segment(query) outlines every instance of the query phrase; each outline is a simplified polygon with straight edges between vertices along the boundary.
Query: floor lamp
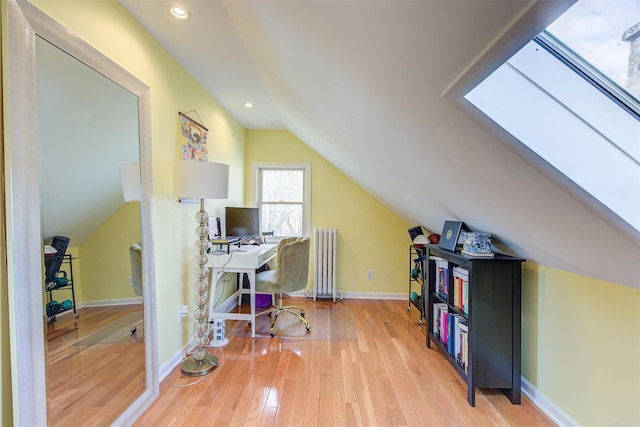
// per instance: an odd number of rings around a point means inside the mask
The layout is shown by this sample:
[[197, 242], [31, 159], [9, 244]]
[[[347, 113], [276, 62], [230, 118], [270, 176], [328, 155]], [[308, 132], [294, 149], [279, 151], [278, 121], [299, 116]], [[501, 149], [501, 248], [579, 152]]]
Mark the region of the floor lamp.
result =
[[204, 199], [228, 199], [229, 166], [225, 164], [191, 160], [182, 160], [175, 163], [174, 172], [174, 193], [177, 197], [200, 200], [200, 208], [195, 217], [197, 225], [195, 231], [198, 239], [195, 244], [197, 253], [195, 258], [197, 266], [195, 271], [196, 277], [195, 287], [197, 292], [195, 300], [197, 308], [194, 315], [196, 322], [194, 329], [194, 352], [182, 363], [182, 373], [187, 376], [201, 376], [206, 375], [213, 371], [218, 365], [217, 357], [208, 353], [207, 348], [209, 341], [209, 307], [208, 280], [209, 272], [207, 267], [209, 243], [208, 236], [208, 215], [204, 208]]

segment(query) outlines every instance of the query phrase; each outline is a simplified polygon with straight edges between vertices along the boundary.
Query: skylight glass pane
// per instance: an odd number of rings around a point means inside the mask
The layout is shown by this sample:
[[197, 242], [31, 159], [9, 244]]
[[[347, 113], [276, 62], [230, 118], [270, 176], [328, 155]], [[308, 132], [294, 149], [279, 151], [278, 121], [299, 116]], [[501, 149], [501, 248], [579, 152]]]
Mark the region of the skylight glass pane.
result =
[[[552, 34], [591, 65], [637, 99], [640, 99], [640, 38], [640, 0], [580, 0], [546, 29]], [[633, 44], [636, 52], [631, 56]], [[629, 70], [636, 76], [630, 78]], [[630, 60], [633, 64], [630, 70]]]
[[534, 153], [532, 159], [541, 160], [555, 178], [572, 190], [582, 189], [596, 200], [584, 199], [603, 215], [610, 217], [620, 230], [629, 231], [628, 225], [640, 232], [640, 110], [638, 102], [640, 95], [640, 0], [579, 0], [571, 9], [466, 95], [465, 98]]

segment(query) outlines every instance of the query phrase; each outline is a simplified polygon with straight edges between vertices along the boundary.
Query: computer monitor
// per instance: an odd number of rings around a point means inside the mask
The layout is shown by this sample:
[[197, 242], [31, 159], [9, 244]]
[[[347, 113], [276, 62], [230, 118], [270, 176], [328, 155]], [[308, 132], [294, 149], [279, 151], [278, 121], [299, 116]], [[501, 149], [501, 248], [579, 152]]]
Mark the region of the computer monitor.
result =
[[232, 238], [258, 237], [260, 232], [259, 227], [260, 221], [259, 212], [259, 208], [233, 207], [225, 207], [225, 235], [227, 239]]

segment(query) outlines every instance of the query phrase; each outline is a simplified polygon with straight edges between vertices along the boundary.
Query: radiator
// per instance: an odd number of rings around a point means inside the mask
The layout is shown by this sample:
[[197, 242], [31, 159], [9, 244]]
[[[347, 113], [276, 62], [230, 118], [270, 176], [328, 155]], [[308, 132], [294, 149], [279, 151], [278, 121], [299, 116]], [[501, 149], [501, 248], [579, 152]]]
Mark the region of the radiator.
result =
[[337, 297], [342, 298], [342, 292], [337, 289], [336, 276], [337, 250], [337, 242], [338, 236], [337, 229], [333, 228], [314, 228], [314, 270], [313, 293], [313, 299], [315, 302], [318, 297], [323, 298], [332, 298], [335, 303]]

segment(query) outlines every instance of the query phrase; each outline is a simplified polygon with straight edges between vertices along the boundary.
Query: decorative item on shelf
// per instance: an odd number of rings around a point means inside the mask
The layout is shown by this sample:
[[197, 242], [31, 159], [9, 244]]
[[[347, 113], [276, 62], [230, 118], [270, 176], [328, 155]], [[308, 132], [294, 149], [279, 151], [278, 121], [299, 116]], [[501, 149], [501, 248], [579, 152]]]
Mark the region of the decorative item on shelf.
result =
[[61, 270], [56, 273], [55, 278], [56, 288], [63, 287], [67, 285], [68, 283], [68, 279], [66, 271]]
[[419, 225], [413, 227], [408, 230], [409, 235], [412, 241], [412, 242], [419, 236], [424, 234], [421, 226]]
[[458, 243], [460, 233], [464, 226], [462, 221], [455, 221], [447, 220], [444, 224], [440, 239], [438, 244], [440, 248], [448, 250], [454, 252]]
[[471, 256], [493, 257], [493, 253], [491, 247], [491, 233], [485, 232], [462, 232], [463, 247], [461, 253]]
[[427, 237], [422, 234], [419, 234], [414, 238], [412, 242], [415, 247], [420, 248], [424, 248], [424, 245], [428, 244], [430, 242]]
[[428, 239], [431, 244], [437, 244], [440, 242], [440, 238], [441, 238], [440, 234], [430, 234], [428, 237]]
[[204, 208], [204, 199], [226, 199], [228, 195], [229, 165], [202, 161], [187, 161], [183, 160], [175, 163], [174, 170], [174, 194], [179, 197], [191, 198], [200, 200], [200, 209], [195, 216], [197, 225], [195, 231], [197, 238], [195, 245], [197, 253], [195, 258], [197, 266], [195, 270], [196, 279], [195, 286], [197, 293], [195, 300], [197, 308], [194, 314], [196, 321], [194, 328], [194, 352], [182, 363], [182, 373], [187, 376], [201, 376], [209, 374], [218, 366], [218, 360], [216, 356], [208, 353], [207, 348], [209, 341], [209, 308], [208, 281], [209, 271], [207, 267], [209, 243], [209, 217]]

